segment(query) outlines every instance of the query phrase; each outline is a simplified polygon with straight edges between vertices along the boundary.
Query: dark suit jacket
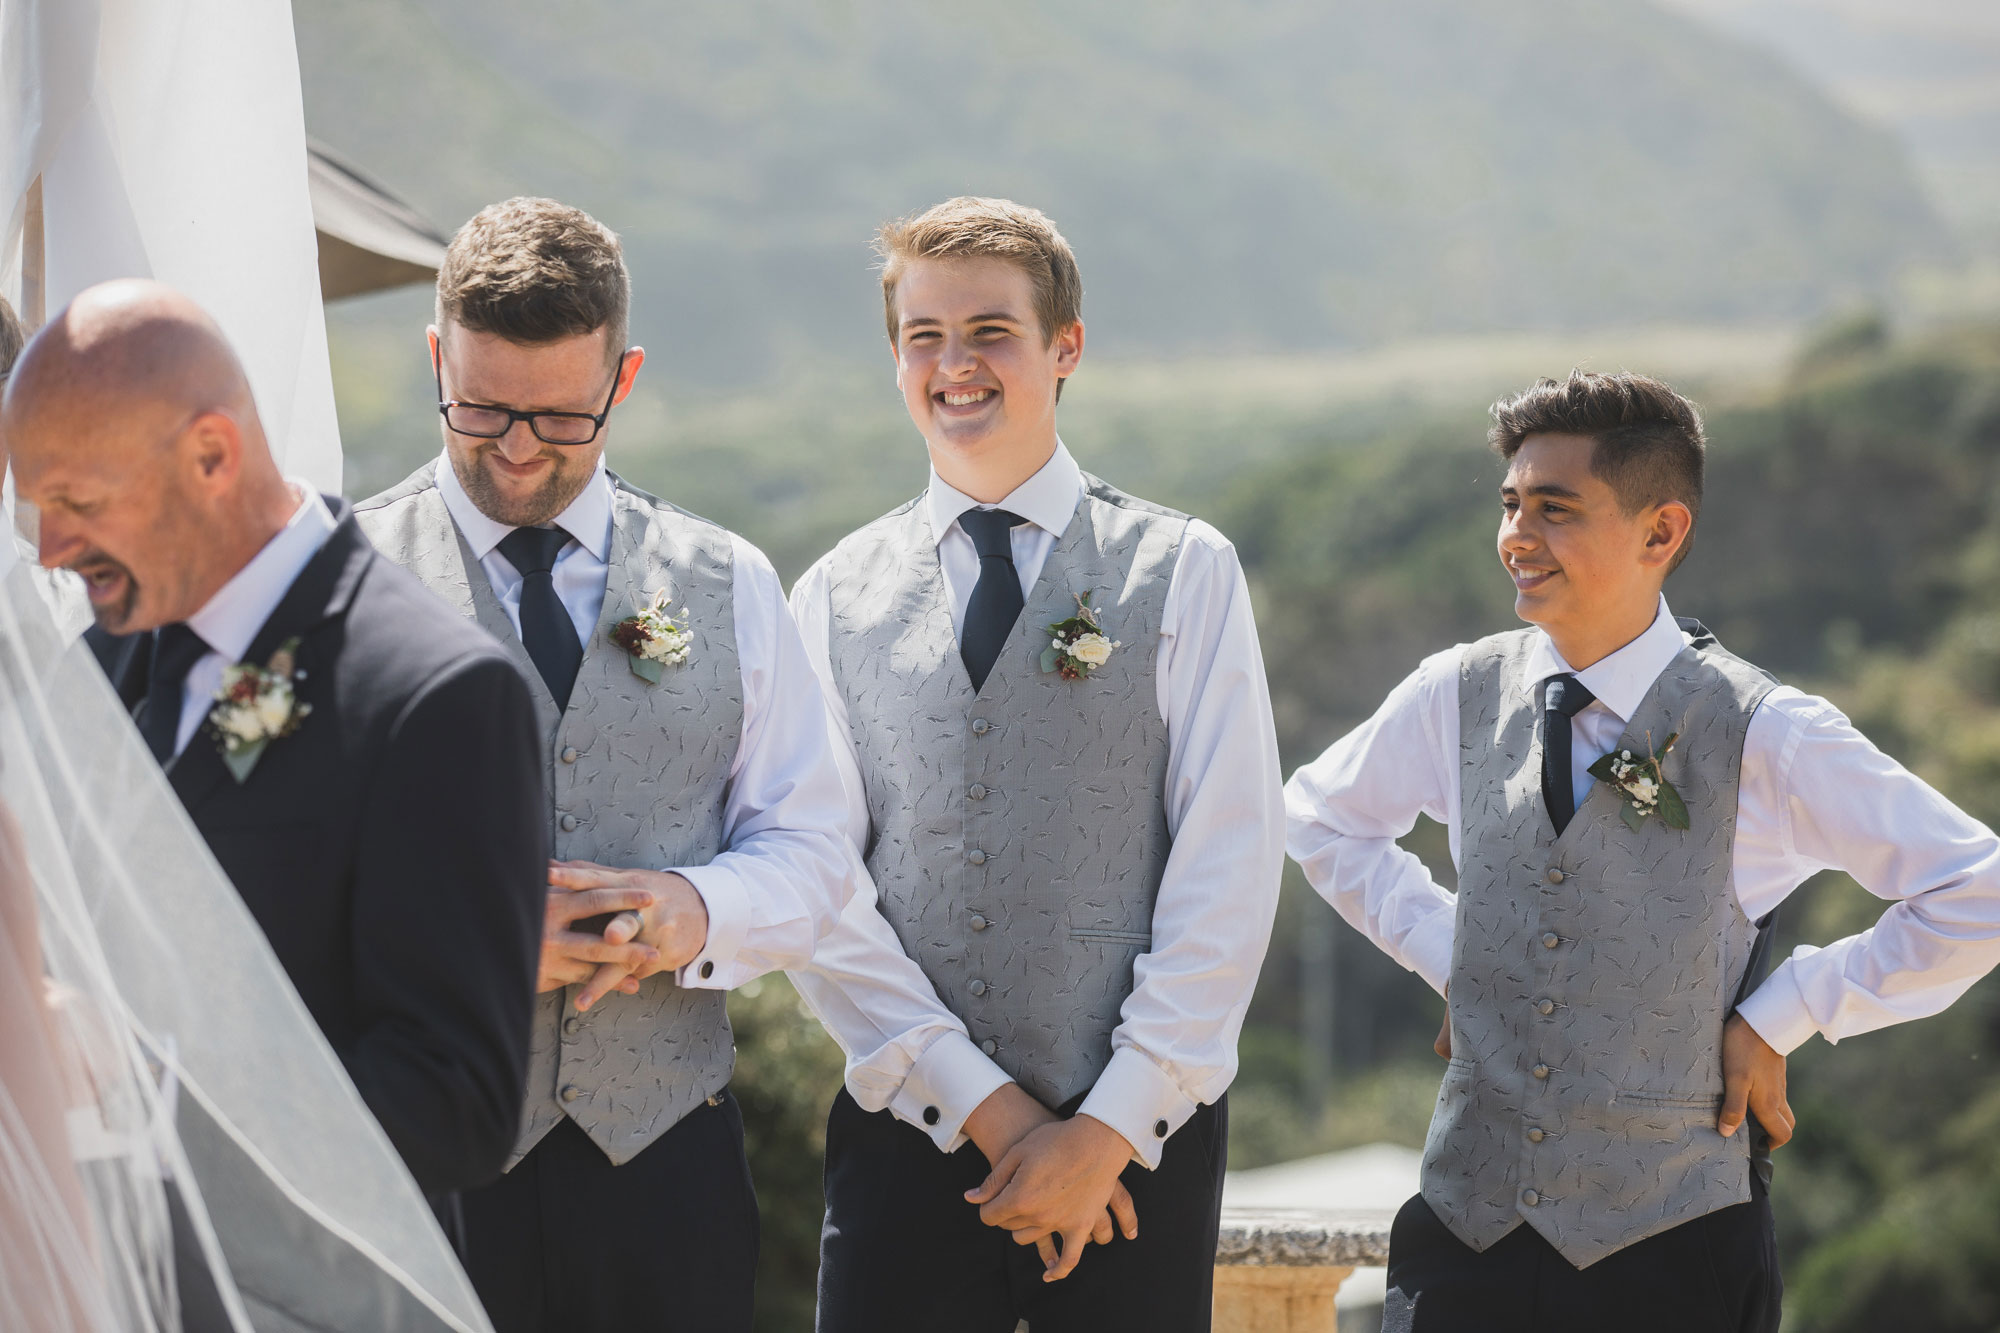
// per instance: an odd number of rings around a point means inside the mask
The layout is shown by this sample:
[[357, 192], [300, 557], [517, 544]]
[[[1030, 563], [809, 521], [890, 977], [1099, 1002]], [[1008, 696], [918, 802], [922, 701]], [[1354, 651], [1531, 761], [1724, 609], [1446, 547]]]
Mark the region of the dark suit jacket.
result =
[[[260, 924], [299, 993], [419, 1185], [434, 1197], [497, 1179], [514, 1143], [521, 1109], [547, 876], [546, 803], [533, 707], [525, 684], [501, 647], [368, 545], [345, 502], [330, 498], [338, 528], [300, 574], [253, 644], [246, 659], [262, 665], [284, 641], [298, 635], [299, 697], [313, 709], [293, 735], [271, 742], [244, 783], [235, 782], [205, 726], [167, 768], [187, 812]], [[112, 637], [93, 630], [92, 645], [129, 708], [145, 696], [152, 634]]]

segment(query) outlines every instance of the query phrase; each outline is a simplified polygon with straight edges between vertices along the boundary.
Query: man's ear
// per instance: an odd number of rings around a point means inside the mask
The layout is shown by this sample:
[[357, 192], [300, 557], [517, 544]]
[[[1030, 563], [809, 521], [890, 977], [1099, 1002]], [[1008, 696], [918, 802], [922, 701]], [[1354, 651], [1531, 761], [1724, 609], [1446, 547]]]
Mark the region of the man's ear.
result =
[[614, 405], [622, 403], [632, 390], [636, 377], [646, 358], [643, 347], [633, 346], [626, 349], [622, 355], [618, 375], [618, 384], [613, 397]]
[[179, 446], [183, 459], [190, 463], [196, 487], [213, 495], [225, 492], [233, 486], [242, 467], [243, 441], [239, 424], [225, 412], [213, 410], [195, 417], [183, 432]]
[[1653, 509], [1642, 556], [1643, 562], [1650, 567], [1667, 568], [1689, 540], [1694, 522], [1692, 512], [1684, 502], [1669, 501]]
[[1055, 339], [1057, 358], [1056, 372], [1059, 378], [1065, 378], [1074, 373], [1080, 363], [1085, 341], [1085, 328], [1082, 320], [1076, 320]]

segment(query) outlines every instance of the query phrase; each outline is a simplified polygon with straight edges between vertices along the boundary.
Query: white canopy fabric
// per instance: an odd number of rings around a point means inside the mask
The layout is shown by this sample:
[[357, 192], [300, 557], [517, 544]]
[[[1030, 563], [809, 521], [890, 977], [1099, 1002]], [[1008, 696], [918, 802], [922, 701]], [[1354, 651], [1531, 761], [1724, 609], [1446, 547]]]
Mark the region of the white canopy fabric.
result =
[[290, 7], [286, 0], [0, 0], [0, 290], [19, 303], [26, 194], [38, 175], [43, 183], [47, 305], [52, 313], [90, 284], [117, 277], [150, 276], [188, 293], [218, 320], [247, 369], [264, 425], [286, 471], [330, 492], [340, 490], [342, 467], [319, 286], [298, 65]]

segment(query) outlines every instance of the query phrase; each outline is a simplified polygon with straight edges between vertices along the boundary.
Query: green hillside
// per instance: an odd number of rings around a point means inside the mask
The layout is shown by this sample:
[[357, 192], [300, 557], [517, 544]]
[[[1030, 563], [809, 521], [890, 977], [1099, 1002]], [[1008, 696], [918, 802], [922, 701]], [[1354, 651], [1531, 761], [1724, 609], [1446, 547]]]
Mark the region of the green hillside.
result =
[[486, 201], [515, 192], [553, 193], [593, 209], [627, 238], [638, 288], [635, 329], [666, 378], [685, 385], [777, 383], [821, 365], [882, 355], [866, 241], [880, 219], [962, 191], [1009, 194], [1042, 204], [1062, 223], [1084, 259], [1093, 347], [1120, 356], [1296, 351], [1439, 333], [1793, 319], [1887, 288], [1899, 269], [1950, 244], [1895, 143], [1852, 118], [1774, 58], [1640, 0], [1406, 0], [1398, 4], [1271, 0], [1221, 7], [1182, 0], [1024, 1], [969, 22], [962, 11], [903, 0], [568, 0], [295, 0], [309, 126], [449, 227]]

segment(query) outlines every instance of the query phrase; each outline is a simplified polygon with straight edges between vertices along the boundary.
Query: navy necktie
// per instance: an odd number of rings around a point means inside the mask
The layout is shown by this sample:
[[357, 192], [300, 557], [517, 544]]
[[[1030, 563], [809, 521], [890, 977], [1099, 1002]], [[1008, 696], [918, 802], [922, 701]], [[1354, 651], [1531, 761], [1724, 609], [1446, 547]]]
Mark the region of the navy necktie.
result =
[[583, 654], [575, 624], [554, 590], [552, 572], [558, 554], [569, 540], [569, 534], [561, 528], [522, 527], [508, 534], [497, 547], [523, 578], [519, 610], [521, 641], [560, 710], [566, 709]]
[[1008, 511], [972, 509], [961, 514], [957, 522], [972, 540], [980, 558], [979, 574], [967, 607], [961, 639], [962, 657], [975, 691], [980, 690], [1025, 603], [1018, 572], [1013, 560], [1010, 531], [1026, 521]]
[[1564, 673], [1549, 677], [1542, 685], [1543, 756], [1542, 781], [1545, 804], [1558, 837], [1565, 829], [1575, 814], [1575, 792], [1572, 771], [1572, 718], [1595, 700], [1595, 696], [1573, 675]]
[[212, 650], [186, 623], [177, 622], [162, 626], [156, 633], [148, 679], [148, 687], [139, 718], [141, 732], [155, 760], [164, 767], [174, 755], [182, 713], [185, 679], [193, 665]]

